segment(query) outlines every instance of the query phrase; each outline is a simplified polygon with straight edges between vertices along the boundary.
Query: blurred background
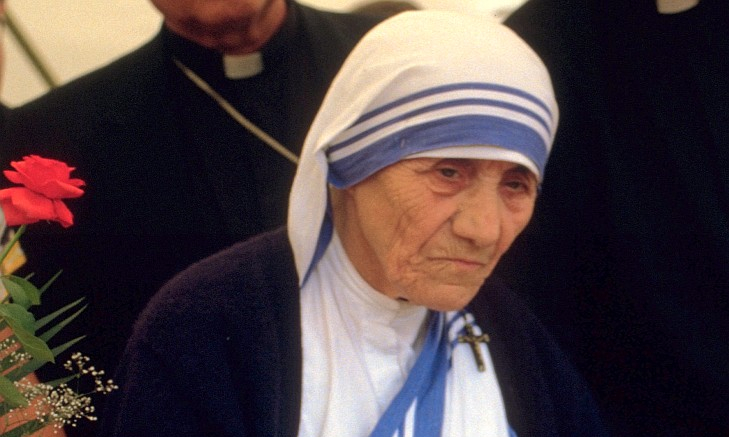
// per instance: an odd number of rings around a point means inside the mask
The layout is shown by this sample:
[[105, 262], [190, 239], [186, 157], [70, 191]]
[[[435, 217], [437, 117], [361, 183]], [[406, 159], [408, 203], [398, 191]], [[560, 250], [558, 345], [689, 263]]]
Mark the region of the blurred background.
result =
[[[8, 11], [13, 23], [24, 38], [21, 44], [9, 29], [5, 29], [6, 59], [3, 85], [0, 91], [0, 100], [9, 106], [16, 106], [28, 101], [49, 89], [49, 82], [60, 84], [105, 64], [145, 42], [157, 32], [161, 23], [160, 16], [148, 0], [8, 0]], [[457, 10], [471, 13], [486, 14], [502, 19], [526, 0], [411, 0], [422, 8]], [[344, 11], [363, 4], [367, 0], [299, 0], [303, 3], [329, 10]], [[37, 61], [45, 65], [47, 76], [41, 75], [27, 54], [22, 44], [26, 44], [38, 57]]]

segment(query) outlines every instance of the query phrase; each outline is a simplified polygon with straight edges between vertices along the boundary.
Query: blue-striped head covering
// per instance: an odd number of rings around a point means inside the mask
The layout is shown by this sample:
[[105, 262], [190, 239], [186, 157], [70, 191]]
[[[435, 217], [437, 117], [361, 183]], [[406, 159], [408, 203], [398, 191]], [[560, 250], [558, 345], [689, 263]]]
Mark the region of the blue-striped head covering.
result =
[[523, 164], [541, 180], [557, 126], [558, 112], [548, 72], [535, 52], [511, 30], [487, 17], [435, 10], [404, 12], [382, 22], [365, 35], [348, 57], [332, 83], [305, 141], [290, 198], [288, 229], [301, 284], [328, 244], [333, 228], [328, 213], [328, 183], [340, 189], [354, 185], [381, 169], [401, 160], [416, 157], [446, 157], [500, 160]]

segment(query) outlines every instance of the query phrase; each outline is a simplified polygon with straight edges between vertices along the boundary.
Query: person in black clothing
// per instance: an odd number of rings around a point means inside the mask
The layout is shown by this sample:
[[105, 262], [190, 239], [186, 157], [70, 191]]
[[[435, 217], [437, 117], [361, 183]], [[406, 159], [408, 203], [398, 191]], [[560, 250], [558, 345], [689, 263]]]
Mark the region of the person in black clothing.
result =
[[186, 1], [154, 0], [154, 5], [165, 15], [165, 25], [150, 42], [111, 63], [9, 112], [5, 129], [0, 134], [0, 163], [3, 167], [29, 153], [62, 160], [77, 169], [73, 175], [87, 182], [86, 195], [68, 204], [75, 215], [75, 225], [67, 230], [36, 223], [24, 236], [22, 244], [29, 260], [23, 271], [33, 272], [39, 284], [61, 268], [64, 273], [44, 296], [42, 310], [50, 311], [81, 296], [87, 297], [88, 309], [67, 329], [64, 339], [87, 335], [77, 347], [92, 358], [97, 367], [113, 373], [136, 315], [159, 285], [185, 266], [228, 245], [284, 223], [289, 189], [296, 166], [239, 124], [180, 70], [183, 65], [203, 80], [243, 115], [296, 156], [308, 127], [331, 80], [351, 48], [380, 17], [320, 11], [289, 0]]
[[[729, 295], [729, 71], [729, 30], [723, 18], [729, 16], [729, 3], [706, 0], [700, 2], [658, 2], [659, 9], [653, 0], [597, 2], [530, 0], [505, 21], [539, 53], [551, 71], [562, 117], [533, 221], [504, 258], [498, 271], [511, 285], [529, 296], [537, 313], [561, 341], [590, 382], [617, 436], [729, 436]], [[679, 10], [666, 8], [689, 3]]]

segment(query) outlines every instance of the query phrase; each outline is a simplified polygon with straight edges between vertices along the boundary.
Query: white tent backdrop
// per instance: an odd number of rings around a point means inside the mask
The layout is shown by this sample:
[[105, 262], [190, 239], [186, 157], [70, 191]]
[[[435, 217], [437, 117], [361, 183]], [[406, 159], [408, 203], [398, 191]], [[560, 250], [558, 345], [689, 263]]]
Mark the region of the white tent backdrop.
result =
[[[63, 83], [93, 69], [105, 64], [141, 44], [157, 32], [161, 22], [160, 16], [148, 0], [7, 0], [9, 12], [57, 81]], [[6, 48], [5, 73], [0, 98], [7, 106], [16, 106], [30, 100], [46, 91], [48, 87], [22, 52], [6, 28], [5, 39]], [[525, 0], [411, 0], [424, 8], [459, 10], [471, 13], [488, 14], [501, 18]], [[304, 3], [330, 10], [346, 10], [367, 0], [300, 0]]]

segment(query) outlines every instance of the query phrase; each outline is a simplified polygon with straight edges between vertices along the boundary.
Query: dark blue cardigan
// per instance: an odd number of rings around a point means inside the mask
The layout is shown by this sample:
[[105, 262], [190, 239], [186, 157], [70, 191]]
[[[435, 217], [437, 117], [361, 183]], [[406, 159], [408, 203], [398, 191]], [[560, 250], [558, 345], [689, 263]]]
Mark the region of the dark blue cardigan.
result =
[[[300, 411], [302, 359], [298, 284], [291, 250], [284, 230], [280, 229], [232, 247], [190, 267], [172, 280], [155, 296], [137, 323], [125, 353], [116, 379], [121, 388], [109, 399], [101, 436], [296, 436]], [[483, 328], [491, 337], [490, 349], [505, 401], [509, 421], [520, 437], [533, 436], [595, 437], [605, 435], [592, 401], [582, 382], [538, 322], [517, 297], [497, 281], [489, 281], [473, 304], [472, 310]]]

